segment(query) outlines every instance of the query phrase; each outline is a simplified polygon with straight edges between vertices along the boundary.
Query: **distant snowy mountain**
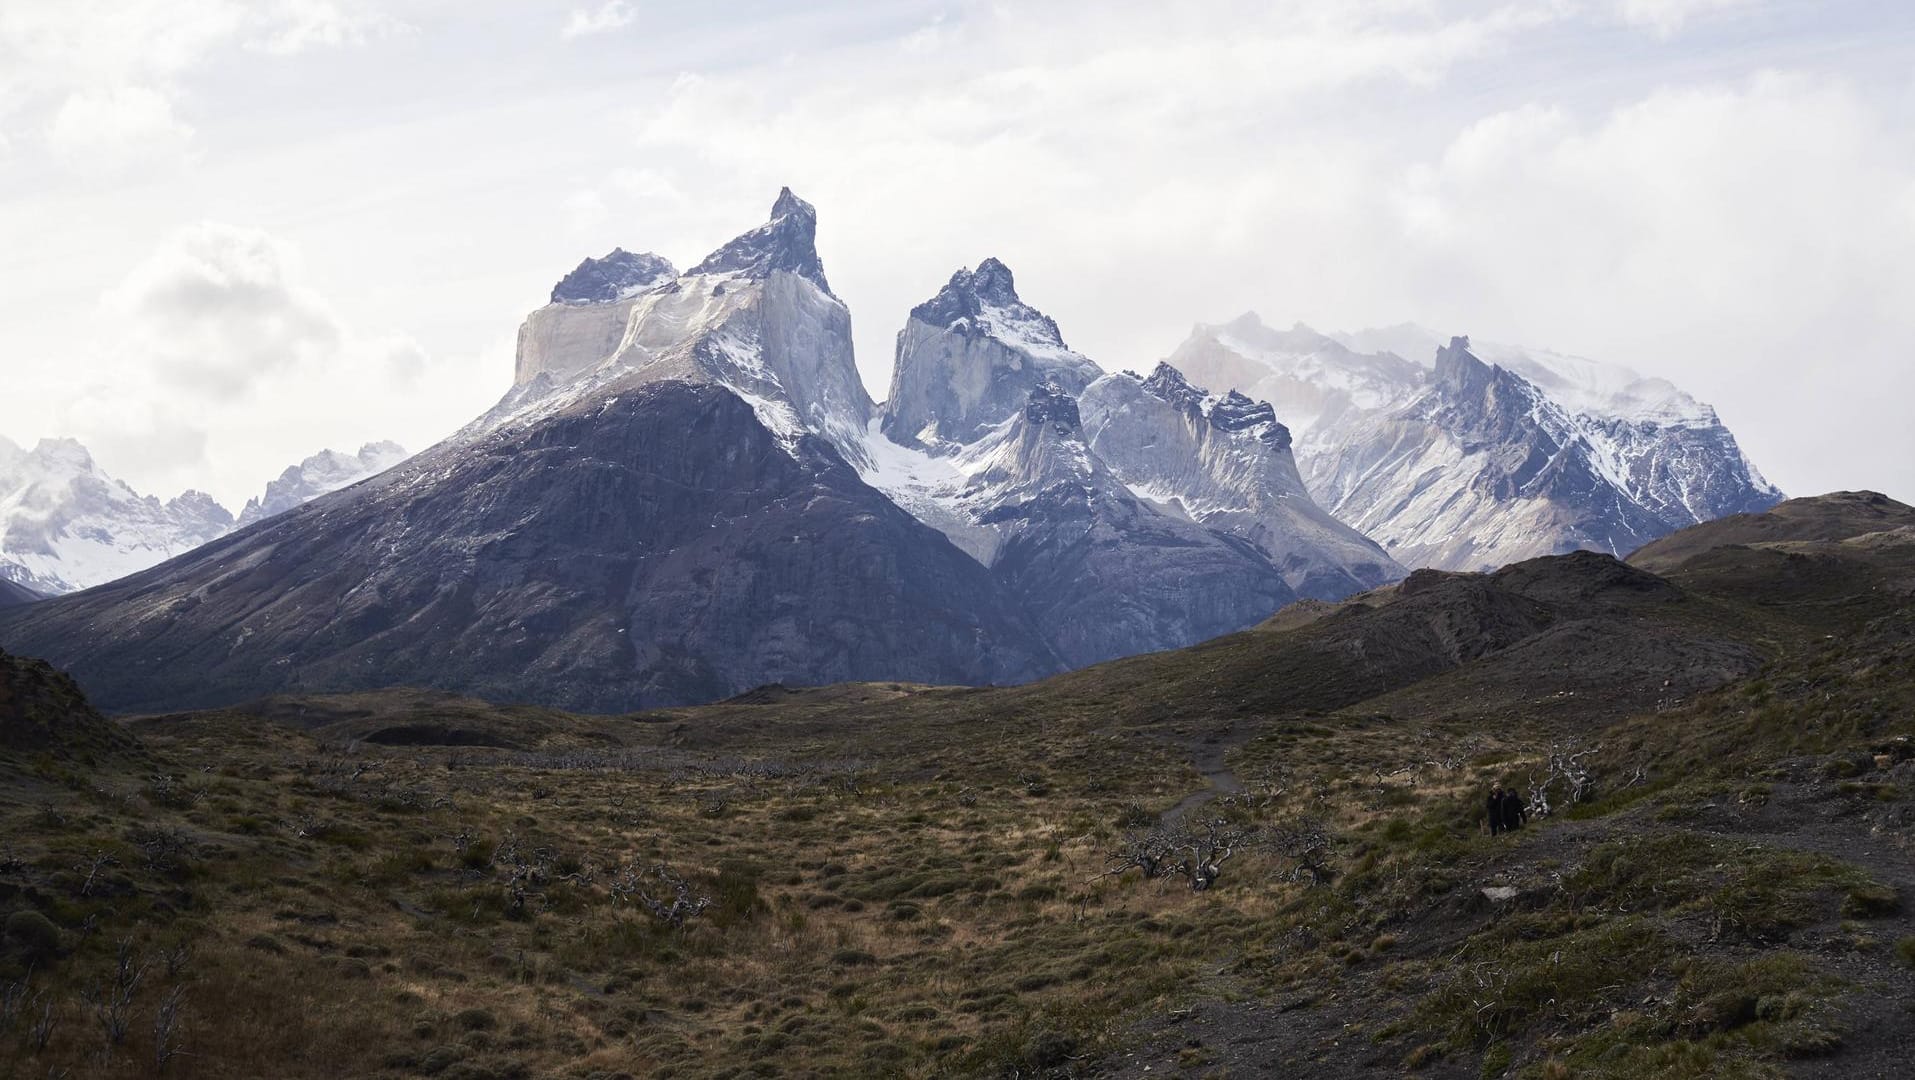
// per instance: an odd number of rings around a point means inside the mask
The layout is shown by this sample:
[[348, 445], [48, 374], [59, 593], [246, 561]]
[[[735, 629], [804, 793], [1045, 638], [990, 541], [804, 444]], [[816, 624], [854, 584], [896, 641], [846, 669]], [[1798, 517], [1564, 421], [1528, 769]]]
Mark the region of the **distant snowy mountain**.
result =
[[1195, 378], [1269, 397], [1296, 434], [1296, 453], [1307, 487], [1332, 514], [1377, 540], [1405, 565], [1465, 570], [1488, 568], [1529, 557], [1583, 547], [1623, 554], [1643, 542], [1701, 521], [1768, 507], [1782, 498], [1747, 459], [1713, 410], [1667, 382], [1622, 367], [1540, 350], [1440, 339], [1413, 325], [1327, 336], [1302, 325], [1276, 331], [1250, 313], [1228, 324], [1197, 327], [1171, 358]]
[[[246, 527], [165, 564], [80, 595], [12, 605], [0, 613], [0, 641], [72, 668], [111, 708], [152, 709], [218, 704], [273, 693], [423, 686], [592, 710], [624, 711], [720, 698], [764, 684], [867, 680], [973, 684], [1013, 682], [1130, 653], [1176, 647], [1256, 624], [1297, 597], [1337, 599], [1404, 576], [1405, 566], [1478, 567], [1580, 546], [1619, 552], [1700, 518], [1766, 505], [1776, 498], [1711, 411], [1662, 381], [1554, 354], [1430, 340], [1413, 326], [1342, 337], [1265, 327], [1253, 316], [1203, 328], [1151, 374], [1107, 373], [1068, 344], [1055, 321], [1019, 296], [1011, 270], [993, 258], [959, 271], [903, 321], [888, 400], [875, 405], [858, 377], [848, 308], [832, 291], [816, 248], [817, 211], [784, 189], [766, 219], [682, 273], [658, 256], [616, 249], [569, 272], [521, 325], [514, 380], [496, 405], [441, 444], [389, 468], [397, 448], [317, 455], [286, 472], [246, 509]], [[96, 479], [111, 500], [160, 518], [210, 513], [203, 495], [162, 505]], [[49, 526], [44, 483], [28, 536], [120, 535], [107, 527]], [[154, 539], [148, 564], [175, 551]]]
[[110, 581], [191, 549], [232, 529], [233, 516], [205, 493], [190, 490], [168, 501], [142, 495], [100, 469], [84, 446], [72, 439], [46, 439], [27, 451], [0, 437], [0, 576], [46, 594], [64, 593]]
[[399, 444], [389, 441], [364, 444], [355, 456], [326, 448], [283, 471], [277, 479], [269, 482], [263, 495], [250, 498], [238, 517], [237, 527], [243, 527], [284, 512], [318, 497], [392, 468], [410, 456]]
[[140, 571], [272, 515], [391, 467], [407, 455], [391, 442], [367, 444], [356, 456], [325, 450], [288, 469], [259, 496], [250, 500], [238, 519], [206, 493], [190, 490], [166, 502], [144, 495], [102, 471], [83, 445], [72, 439], [44, 439], [29, 452], [0, 437], [0, 578], [21, 584], [41, 594], [55, 595], [93, 587]]

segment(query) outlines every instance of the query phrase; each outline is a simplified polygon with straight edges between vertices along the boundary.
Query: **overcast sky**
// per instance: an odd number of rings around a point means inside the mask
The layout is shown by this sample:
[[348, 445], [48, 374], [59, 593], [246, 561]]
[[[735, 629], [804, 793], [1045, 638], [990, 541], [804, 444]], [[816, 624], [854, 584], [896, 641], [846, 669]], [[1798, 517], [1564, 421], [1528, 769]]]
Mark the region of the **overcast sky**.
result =
[[491, 404], [508, 386], [516, 326], [579, 259], [618, 247], [659, 252], [683, 266], [762, 219], [784, 183], [817, 205], [826, 271], [853, 314], [860, 366], [875, 397], [883, 398], [901, 320], [957, 267], [994, 254], [1015, 269], [1021, 292], [1106, 369], [1147, 367], [1202, 322], [1258, 310], [1269, 323], [1346, 330], [1401, 322], [1613, 360], [1668, 378], [1715, 405], [1768, 476], [1793, 494], [1864, 486], [1915, 499], [1915, 5], [1871, 0], [1659, 0], [1119, 2], [585, 3], [0, 0], [0, 433], [18, 442], [71, 434], [142, 492], [203, 488], [235, 507], [287, 464], [316, 450], [390, 437], [417, 451]]

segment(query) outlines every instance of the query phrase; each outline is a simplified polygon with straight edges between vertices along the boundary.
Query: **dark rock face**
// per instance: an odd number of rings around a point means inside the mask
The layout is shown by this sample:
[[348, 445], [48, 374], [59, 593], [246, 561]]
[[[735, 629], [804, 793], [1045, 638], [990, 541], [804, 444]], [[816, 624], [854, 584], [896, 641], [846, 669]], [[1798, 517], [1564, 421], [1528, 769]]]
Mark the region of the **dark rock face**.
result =
[[1025, 419], [1032, 424], [1055, 424], [1062, 435], [1081, 430], [1081, 421], [1076, 401], [1058, 385], [1052, 383], [1033, 389], [1030, 394], [1025, 409]]
[[615, 301], [636, 290], [676, 278], [676, 270], [668, 260], [650, 253], [633, 253], [617, 248], [601, 259], [587, 259], [558, 282], [551, 294], [551, 302], [572, 304], [603, 303]]
[[151, 710], [218, 705], [278, 692], [344, 691], [406, 684], [601, 712], [717, 699], [767, 682], [808, 683], [875, 679], [969, 684], [1026, 680], [1057, 669], [1056, 657], [983, 568], [862, 482], [824, 441], [805, 435], [789, 453], [743, 401], [723, 387], [659, 381], [523, 427], [436, 448], [373, 480], [322, 498], [118, 583], [0, 614], [0, 643], [52, 659], [74, 673], [107, 709]]
[[1159, 362], [1149, 377], [1141, 380], [1141, 385], [1145, 391], [1193, 416], [1201, 415], [1203, 404], [1208, 392], [1192, 384], [1179, 369], [1166, 362]]
[[35, 602], [43, 598], [38, 592], [0, 576], [0, 607], [7, 607]]
[[710, 255], [690, 271], [691, 275], [734, 273], [756, 279], [768, 278], [773, 271], [784, 270], [804, 277], [829, 293], [830, 289], [815, 244], [817, 217], [814, 207], [784, 187], [774, 203], [769, 222], [733, 240]]

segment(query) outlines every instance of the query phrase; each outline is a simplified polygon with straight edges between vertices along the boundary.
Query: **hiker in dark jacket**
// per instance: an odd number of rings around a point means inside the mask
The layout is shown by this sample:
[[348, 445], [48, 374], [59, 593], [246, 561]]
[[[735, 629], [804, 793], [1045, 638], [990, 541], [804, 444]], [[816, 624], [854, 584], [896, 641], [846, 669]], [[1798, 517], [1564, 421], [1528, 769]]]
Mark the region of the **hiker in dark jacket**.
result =
[[1520, 829], [1526, 821], [1527, 813], [1527, 802], [1512, 788], [1504, 792], [1502, 805], [1503, 831], [1508, 832]]
[[1500, 785], [1496, 785], [1488, 796], [1487, 805], [1489, 829], [1492, 835], [1497, 835], [1503, 832], [1505, 827], [1505, 794], [1503, 789]]

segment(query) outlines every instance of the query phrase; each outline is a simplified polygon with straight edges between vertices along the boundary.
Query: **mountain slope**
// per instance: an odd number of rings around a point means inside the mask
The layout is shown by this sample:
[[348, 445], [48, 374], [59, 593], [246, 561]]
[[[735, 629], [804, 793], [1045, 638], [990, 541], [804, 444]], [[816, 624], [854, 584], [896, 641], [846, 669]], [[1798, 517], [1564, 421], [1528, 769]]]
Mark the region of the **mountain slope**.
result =
[[1622, 494], [1573, 419], [1524, 379], [1474, 358], [1465, 339], [1456, 339], [1439, 354], [1432, 385], [1406, 405], [1362, 425], [1343, 448], [1326, 456], [1318, 470], [1320, 490], [1328, 491], [1344, 520], [1376, 538], [1407, 564], [1476, 569], [1582, 547], [1619, 555], [1671, 530], [1660, 518]]
[[1301, 596], [1333, 600], [1400, 578], [1406, 572], [1375, 543], [1321, 509], [1305, 489], [1291, 452], [1291, 437], [1267, 402], [1255, 402], [1234, 391], [1217, 398], [1194, 386], [1169, 364], [1160, 364], [1148, 379], [1127, 372], [1101, 377], [1086, 390], [1081, 401], [1090, 449], [1138, 494], [1212, 530], [1246, 541], [1279, 569], [1287, 584]]
[[0, 578], [0, 608], [34, 602], [43, 598], [41, 594], [9, 579]]
[[761, 683], [869, 678], [953, 683], [1023, 680], [1051, 670], [1056, 662], [979, 566], [863, 484], [826, 446], [806, 436], [787, 442], [761, 426], [750, 407], [724, 388], [666, 380], [620, 391], [597, 403], [464, 444], [445, 444], [374, 480], [323, 498], [121, 582], [0, 616], [0, 641], [70, 669], [105, 708], [135, 710], [219, 704], [282, 691], [417, 685], [607, 711], [722, 697]]
[[1734, 515], [1691, 528], [1645, 545], [1627, 557], [1631, 564], [1656, 572], [1672, 570], [1694, 557], [1717, 548], [1805, 542], [1841, 542], [1871, 535], [1915, 529], [1915, 509], [1875, 492], [1838, 492], [1816, 497], [1789, 500], [1763, 512]]
[[844, 460], [863, 452], [872, 410], [851, 358], [848, 311], [829, 291], [813, 246], [816, 212], [785, 190], [765, 225], [739, 236], [683, 276], [644, 256], [580, 268], [525, 325], [517, 381], [497, 407], [439, 446], [390, 472], [250, 528], [152, 572], [0, 625], [0, 640], [50, 656], [77, 673], [109, 708], [153, 708], [227, 701], [268, 692], [415, 685], [609, 711], [724, 696], [764, 683], [873, 678], [965, 683], [1021, 681], [1055, 670], [1060, 661], [989, 572], [860, 481]]
[[1022, 411], [964, 453], [972, 480], [960, 502], [980, 522], [999, 537], [990, 571], [1026, 609], [1068, 666], [1080, 666], [1131, 654], [1181, 646], [1253, 624], [1296, 597], [1273, 568], [1254, 551], [1185, 520], [1158, 512], [1133, 495], [1087, 447], [1076, 404], [1060, 385], [1032, 389]]

